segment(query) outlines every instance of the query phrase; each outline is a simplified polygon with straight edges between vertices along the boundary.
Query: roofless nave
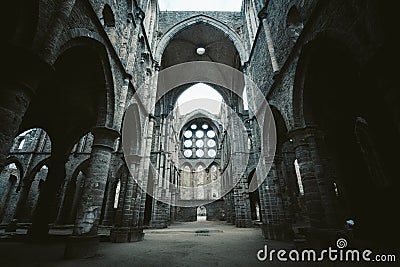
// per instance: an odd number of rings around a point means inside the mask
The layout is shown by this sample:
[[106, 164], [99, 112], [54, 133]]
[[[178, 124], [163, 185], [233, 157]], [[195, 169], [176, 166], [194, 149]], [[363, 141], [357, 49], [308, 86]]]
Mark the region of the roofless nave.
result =
[[[241, 228], [260, 226], [260, 235], [270, 240], [300, 241], [309, 245], [326, 245], [343, 235], [357, 243], [383, 248], [396, 246], [397, 226], [392, 206], [398, 202], [398, 157], [394, 154], [399, 148], [400, 115], [399, 90], [393, 63], [399, 61], [395, 39], [396, 10], [392, 1], [244, 0], [240, 12], [209, 11], [160, 11], [156, 0], [127, 1], [73, 0], [33, 0], [26, 3], [21, 0], [3, 3], [3, 37], [1, 43], [2, 63], [0, 99], [0, 221], [5, 233], [28, 228], [27, 239], [46, 240], [50, 229], [65, 228], [72, 232], [67, 239], [66, 257], [94, 256], [98, 243], [98, 232], [108, 228], [110, 242], [131, 242], [144, 240], [143, 229], [168, 227], [174, 223], [196, 221], [198, 216], [211, 221], [224, 221]], [[180, 73], [156, 79], [174, 68]], [[271, 117], [259, 115], [261, 108], [271, 111]], [[356, 222], [352, 230], [345, 226], [347, 219]], [[224, 67], [239, 75], [222, 75]], [[123, 126], [129, 130], [129, 138], [124, 139]], [[161, 91], [178, 80], [183, 82]], [[191, 66], [201, 66], [194, 72]], [[260, 104], [264, 99], [270, 106]]]

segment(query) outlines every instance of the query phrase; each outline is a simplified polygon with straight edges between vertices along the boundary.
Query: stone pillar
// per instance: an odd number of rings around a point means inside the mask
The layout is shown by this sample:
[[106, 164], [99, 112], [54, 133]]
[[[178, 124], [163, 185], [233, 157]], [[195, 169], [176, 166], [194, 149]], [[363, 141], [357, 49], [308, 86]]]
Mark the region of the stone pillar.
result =
[[[145, 137], [142, 142], [143, 159], [141, 162], [138, 180], [141, 189], [140, 206], [138, 225], [139, 228], [143, 227], [145, 214], [146, 192], [148, 185], [148, 183], [151, 165], [151, 154], [153, 138], [154, 131], [155, 125], [155, 118], [153, 114], [149, 114], [149, 119], [144, 128]], [[158, 76], [158, 72], [160, 68], [159, 64], [155, 64], [154, 69], [155, 74], [154, 74], [156, 78], [150, 81], [146, 80], [146, 85], [149, 90], [147, 90], [148, 94], [146, 104], [145, 102], [146, 110], [153, 111], [156, 103]]]
[[[266, 205], [260, 210], [264, 211], [262, 215], [263, 221], [262, 229], [264, 237], [268, 239], [279, 240], [287, 240], [292, 237], [291, 232], [291, 226], [285, 219], [284, 205], [282, 198], [282, 190], [280, 181], [282, 174], [280, 171], [281, 158], [278, 156], [276, 156], [272, 164], [269, 172], [266, 179], [260, 188], [261, 194], [263, 198], [262, 205]], [[266, 159], [266, 161], [273, 159]]]
[[279, 65], [276, 57], [275, 52], [273, 41], [269, 24], [268, 22], [267, 5], [259, 12], [258, 16], [262, 25], [264, 32], [265, 30], [266, 42], [267, 44], [270, 57], [273, 71], [275, 73], [279, 72]]
[[235, 211], [234, 196], [233, 189], [232, 191], [227, 194], [226, 194], [225, 198], [226, 212], [226, 219], [227, 223], [234, 224], [235, 224], [236, 213]]
[[[111, 241], [115, 243], [124, 243], [134, 241], [139, 241], [143, 240], [143, 234], [142, 229], [137, 229], [134, 221], [134, 210], [136, 207], [134, 199], [136, 199], [138, 193], [137, 189], [137, 185], [132, 174], [137, 174], [137, 170], [139, 167], [139, 162], [134, 163], [130, 163], [130, 167], [131, 171], [129, 172], [125, 183], [122, 201], [121, 206], [120, 213], [115, 222], [114, 226], [111, 231]], [[131, 162], [130, 160], [127, 161]]]
[[150, 222], [150, 226], [154, 228], [166, 228], [168, 225], [168, 218], [166, 218], [166, 204], [162, 201], [166, 201], [166, 182], [168, 181], [167, 174], [167, 160], [166, 155], [163, 151], [167, 148], [166, 139], [166, 134], [165, 115], [161, 113], [160, 125], [160, 129], [158, 146], [159, 152], [157, 155], [156, 166], [156, 176], [154, 190], [154, 198], [152, 212], [152, 217]]
[[170, 208], [170, 224], [171, 224], [175, 223], [176, 217], [176, 207], [175, 205], [177, 197], [176, 189], [174, 188], [172, 189], [171, 190], [171, 202], [172, 204]]
[[[139, 224], [139, 219], [141, 206], [141, 200], [143, 192], [141, 188], [139, 186], [135, 181], [133, 189], [134, 195], [134, 196], [131, 200], [131, 204], [132, 216], [130, 224], [131, 229], [130, 230], [130, 242], [134, 242], [143, 241], [144, 237], [143, 226]], [[143, 194], [146, 195], [146, 193]]]
[[286, 196], [287, 198], [285, 208], [286, 221], [294, 223], [300, 218], [302, 212], [300, 209], [298, 201], [299, 193], [300, 193], [298, 188], [297, 181], [297, 177], [295, 168], [294, 163], [296, 159], [295, 153], [294, 151], [293, 142], [287, 140], [282, 146], [282, 172], [285, 179], [286, 189]]
[[304, 189], [304, 195], [310, 226], [318, 228], [326, 226], [326, 219], [322, 203], [321, 194], [317, 178], [315, 174], [312, 148], [310, 145], [311, 139], [313, 139], [312, 133], [312, 129], [302, 129], [290, 133], [294, 141], [295, 153], [298, 162], [303, 185]]
[[7, 190], [4, 195], [0, 197], [0, 202], [1, 205], [0, 210], [0, 223], [2, 222], [4, 214], [7, 209], [10, 199], [18, 179], [17, 178], [16, 176], [11, 174], [9, 178], [9, 186], [7, 189]]
[[22, 185], [20, 190], [17, 204], [15, 213], [14, 218], [15, 219], [19, 221], [24, 217], [24, 211], [29, 194], [32, 182], [27, 179], [29, 177], [24, 177], [24, 179], [22, 179]]
[[104, 194], [113, 150], [115, 141], [119, 134], [117, 131], [109, 128], [102, 127], [93, 129], [94, 139], [86, 177], [79, 207], [77, 212], [75, 224], [72, 237], [68, 240], [65, 252], [65, 258], [86, 258], [96, 255], [99, 240], [98, 237], [98, 229]]
[[313, 130], [310, 134], [308, 138], [308, 142], [313, 163], [314, 169], [314, 173], [317, 179], [320, 192], [321, 192], [321, 199], [326, 220], [326, 227], [331, 228], [337, 228], [341, 226], [339, 222], [340, 221], [340, 217], [336, 208], [336, 196], [334, 187], [333, 183], [334, 183], [333, 177], [334, 173], [330, 172], [331, 166], [329, 167], [330, 161], [327, 157], [326, 153], [322, 154], [326, 151], [324, 140], [324, 133], [318, 130]]
[[247, 179], [246, 177], [242, 177], [242, 178], [236, 186], [235, 185], [234, 192], [234, 206], [236, 218], [235, 221], [235, 225], [238, 227], [243, 228], [252, 226], [251, 213], [249, 194], [248, 187]]
[[106, 193], [105, 195], [107, 199], [106, 200], [103, 219], [101, 223], [104, 226], [112, 226], [112, 225], [114, 221], [114, 214], [115, 216], [114, 210], [115, 190], [114, 186], [115, 180], [110, 177], [108, 177], [108, 179], [106, 189]]
[[28, 232], [30, 238], [33, 239], [39, 240], [47, 237], [49, 229], [49, 224], [52, 218], [56, 219], [55, 218], [57, 211], [57, 196], [58, 192], [64, 181], [66, 175], [65, 166], [66, 160], [62, 158], [55, 157], [49, 160], [48, 166], [49, 170], [46, 180], [41, 187], [40, 192], [35, 211], [33, 217], [32, 221], [32, 225]]

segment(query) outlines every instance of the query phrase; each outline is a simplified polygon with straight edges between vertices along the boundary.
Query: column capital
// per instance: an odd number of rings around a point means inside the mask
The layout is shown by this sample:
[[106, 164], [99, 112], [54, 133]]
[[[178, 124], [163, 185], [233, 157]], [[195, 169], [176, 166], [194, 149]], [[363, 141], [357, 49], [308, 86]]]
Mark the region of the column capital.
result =
[[94, 136], [93, 147], [96, 146], [100, 146], [113, 150], [115, 141], [120, 135], [119, 131], [116, 130], [111, 128], [105, 127], [96, 127], [92, 129], [92, 132]]

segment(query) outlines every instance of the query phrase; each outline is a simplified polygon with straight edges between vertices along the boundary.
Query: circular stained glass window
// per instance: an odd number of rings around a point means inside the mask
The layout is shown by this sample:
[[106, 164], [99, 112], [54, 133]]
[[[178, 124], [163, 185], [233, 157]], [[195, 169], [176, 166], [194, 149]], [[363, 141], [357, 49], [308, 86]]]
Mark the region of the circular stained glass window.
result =
[[203, 124], [202, 127], [202, 129], [206, 130], [210, 127], [206, 124]]
[[191, 150], [185, 150], [184, 152], [184, 156], [188, 158], [192, 156], [192, 154], [193, 154]]
[[204, 147], [204, 141], [202, 140], [198, 140], [196, 141], [196, 145], [199, 149], [200, 148]]
[[197, 129], [197, 125], [193, 124], [192, 126], [191, 124], [191, 129], [193, 130]]
[[191, 138], [193, 134], [192, 131], [185, 131], [184, 135], [186, 139], [187, 138]]
[[214, 140], [210, 140], [207, 142], [207, 146], [210, 147], [215, 147], [216, 146], [216, 142]]
[[196, 132], [196, 137], [199, 138], [203, 138], [204, 136], [204, 132], [200, 130]]
[[200, 158], [202, 158], [204, 155], [204, 151], [202, 150], [197, 150], [196, 152], [196, 156]]
[[216, 150], [212, 149], [208, 151], [208, 156], [213, 158], [214, 157], [216, 156]]
[[214, 138], [215, 136], [215, 132], [212, 130], [211, 130], [207, 132], [207, 136], [210, 138]]
[[191, 147], [193, 144], [193, 142], [189, 140], [187, 140], [184, 142], [184, 146], [187, 148]]

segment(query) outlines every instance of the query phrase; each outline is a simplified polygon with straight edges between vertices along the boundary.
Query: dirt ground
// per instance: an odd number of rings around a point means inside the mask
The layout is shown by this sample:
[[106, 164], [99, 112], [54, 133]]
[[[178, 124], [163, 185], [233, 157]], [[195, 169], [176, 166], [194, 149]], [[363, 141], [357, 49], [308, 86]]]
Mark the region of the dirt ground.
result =
[[[125, 266], [198, 266], [296, 266], [299, 264], [278, 262], [260, 262], [257, 258], [257, 252], [267, 244], [269, 248], [284, 249], [293, 248], [290, 243], [266, 240], [262, 237], [260, 228], [237, 228], [222, 222], [194, 222], [171, 225], [168, 229], [154, 230], [146, 230], [145, 240], [142, 242], [117, 244], [102, 242], [97, 256], [89, 259], [75, 260], [67, 260], [63, 259], [65, 244], [61, 243], [43, 244], [34, 244], [10, 242], [0, 242], [0, 266], [98, 266], [110, 266], [114, 267]], [[195, 234], [196, 230], [208, 230], [209, 233]]]

